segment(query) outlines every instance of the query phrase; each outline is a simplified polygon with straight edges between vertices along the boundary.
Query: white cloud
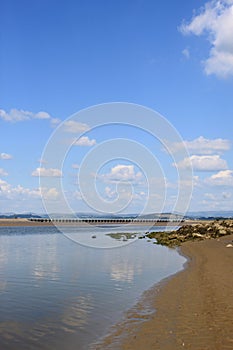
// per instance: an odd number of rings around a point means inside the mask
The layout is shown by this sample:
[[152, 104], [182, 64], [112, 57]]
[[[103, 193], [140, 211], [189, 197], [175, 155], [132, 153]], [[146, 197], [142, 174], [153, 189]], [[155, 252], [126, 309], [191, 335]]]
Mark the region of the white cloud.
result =
[[[204, 193], [202, 197], [201, 196], [201, 200], [198, 204], [198, 205], [203, 207], [204, 206], [203, 210], [221, 210], [221, 211], [225, 210], [229, 210], [231, 209], [233, 204], [232, 197], [232, 192], [227, 191], [220, 191], [218, 192]], [[220, 186], [219, 189], [221, 188]]]
[[182, 169], [188, 169], [192, 167], [194, 169], [192, 170], [201, 171], [215, 171], [227, 169], [227, 163], [225, 160], [221, 159], [219, 155], [209, 155], [203, 156], [191, 155], [193, 156], [184, 159], [178, 163], [177, 164], [173, 163], [173, 166], [175, 166]]
[[72, 163], [72, 168], [75, 169], [79, 169], [80, 167], [80, 165], [75, 163], [73, 165]]
[[115, 183], [120, 182], [125, 182], [138, 183], [142, 181], [142, 173], [138, 171], [137, 173], [135, 170], [134, 165], [123, 165], [119, 164], [110, 169], [110, 173], [104, 174], [97, 177], [107, 182], [111, 182]]
[[37, 189], [31, 190], [27, 188], [25, 188], [20, 185], [18, 185], [15, 187], [11, 185], [7, 182], [1, 179], [0, 180], [0, 198], [7, 199], [15, 199], [20, 198], [18, 199], [23, 200], [29, 197], [37, 198], [40, 197], [40, 191]]
[[183, 56], [187, 59], [191, 58], [190, 57], [190, 53], [188, 48], [185, 48], [182, 52]]
[[30, 199], [39, 199], [43, 196], [45, 198], [50, 200], [54, 200], [58, 198], [59, 194], [56, 188], [40, 188], [32, 189], [26, 188], [20, 185], [15, 186], [15, 187], [10, 184], [4, 180], [0, 179], [0, 199], [4, 199], [17, 200], [24, 201]]
[[50, 168], [38, 167], [40, 168], [35, 168], [37, 169], [32, 172], [32, 176], [39, 177], [62, 177], [62, 173], [60, 169]]
[[105, 186], [104, 192], [107, 198], [113, 200], [117, 200], [117, 199], [121, 200], [134, 201], [145, 201], [145, 197], [148, 195], [143, 191], [139, 191], [137, 192], [135, 191], [131, 191], [125, 188], [118, 189], [118, 191], [115, 190], [109, 186], [107, 186], [106, 188]]
[[71, 133], [82, 133], [88, 131], [90, 129], [88, 125], [84, 123], [81, 123], [73, 120], [69, 120], [65, 122], [64, 123], [65, 131]]
[[109, 187], [108, 185], [106, 188], [105, 186], [105, 193], [108, 198], [115, 198], [117, 196], [117, 192]]
[[41, 164], [47, 164], [47, 161], [43, 159], [38, 159], [38, 162]]
[[2, 109], [0, 109], [0, 119], [1, 119], [8, 122], [17, 122], [29, 120], [34, 119], [44, 119], [49, 120], [47, 119], [52, 119], [50, 115], [47, 112], [41, 111], [37, 113], [33, 113], [33, 112], [15, 109], [11, 109], [9, 113]]
[[16, 122], [30, 119], [30, 112], [23, 111], [21, 110], [11, 109], [9, 113], [1, 109], [0, 112], [0, 118], [4, 120], [5, 121], [12, 122]]
[[0, 168], [0, 176], [8, 176], [8, 174], [4, 169]]
[[4, 160], [8, 160], [13, 158], [12, 155], [5, 153], [0, 153], [0, 159]]
[[39, 112], [35, 114], [33, 114], [33, 118], [38, 119], [49, 119], [51, 118], [49, 114], [46, 112], [40, 111], [42, 112]]
[[204, 197], [212, 201], [218, 201], [218, 202], [222, 200], [231, 200], [232, 198], [232, 193], [230, 192], [221, 192], [219, 193], [204, 193]]
[[204, 7], [201, 8], [199, 14], [195, 14], [189, 23], [183, 23], [180, 28], [181, 32], [184, 34], [193, 34], [197, 36], [203, 35], [207, 35], [211, 45], [209, 56], [204, 62], [204, 67], [206, 75], [214, 74], [219, 77], [225, 78], [233, 75], [233, 4], [233, 0], [213, 0], [206, 3]]
[[202, 136], [200, 136], [200, 137], [191, 141], [184, 141], [180, 143], [170, 143], [169, 148], [173, 153], [180, 152], [178, 151], [182, 150], [185, 146], [189, 152], [189, 153], [199, 155], [220, 154], [221, 154], [226, 151], [228, 151], [231, 147], [231, 143], [229, 140], [225, 139], [217, 138], [219, 139], [207, 139]]
[[62, 121], [58, 118], [51, 118], [50, 120], [52, 128], [53, 127], [55, 127]]
[[177, 181], [179, 182], [172, 187], [177, 187], [181, 189], [184, 189], [186, 186], [187, 188], [194, 187], [199, 187], [200, 185], [200, 181], [199, 176], [193, 176], [191, 180], [188, 179], [184, 180], [179, 180]]
[[35, 119], [42, 120], [46, 120], [50, 121], [51, 126], [54, 127], [62, 121], [60, 119], [51, 117], [50, 114], [44, 111], [39, 111], [38, 113], [34, 113], [29, 111], [14, 109], [12, 109], [8, 112], [2, 109], [0, 109], [0, 119], [1, 119], [7, 122], [16, 122], [27, 121]]
[[77, 146], [86, 146], [90, 147], [96, 144], [96, 140], [94, 139], [90, 139], [86, 136], [84, 136], [80, 138], [76, 141], [75, 141], [74, 145]]
[[40, 193], [40, 196], [47, 200], [54, 200], [58, 199], [59, 195], [59, 193], [56, 188], [41, 188], [39, 189]]
[[214, 174], [210, 177], [205, 180], [206, 183], [215, 186], [233, 186], [233, 171], [231, 170], [222, 170], [215, 174]]

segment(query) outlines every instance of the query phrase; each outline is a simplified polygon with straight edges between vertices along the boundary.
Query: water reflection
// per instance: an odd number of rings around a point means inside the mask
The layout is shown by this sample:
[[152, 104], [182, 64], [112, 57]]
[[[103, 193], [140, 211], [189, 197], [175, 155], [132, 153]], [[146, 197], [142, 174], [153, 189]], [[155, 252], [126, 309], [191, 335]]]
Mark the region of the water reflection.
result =
[[126, 262], [119, 262], [118, 264], [114, 265], [111, 266], [111, 278], [116, 281], [128, 282], [129, 283], [133, 281], [134, 277], [134, 267], [133, 265]]
[[69, 304], [64, 311], [63, 316], [62, 314], [61, 321], [62, 327], [64, 331], [73, 333], [77, 331], [77, 327], [81, 329], [83, 329], [86, 324], [88, 324], [90, 312], [93, 308], [93, 302], [91, 294], [86, 296], [79, 296], [70, 300], [69, 299]]
[[141, 240], [122, 248], [102, 250], [84, 247], [72, 242], [59, 233], [53, 227], [43, 228], [37, 227], [31, 228], [21, 228], [9, 228], [9, 234], [5, 235], [6, 230], [0, 227], [0, 301], [1, 305], [0, 322], [0, 349], [25, 349], [53, 349], [60, 350], [66, 349], [69, 343], [69, 350], [78, 349], [87, 349], [88, 345], [104, 334], [110, 325], [118, 320], [128, 308], [132, 306], [144, 290], [149, 288], [156, 282], [181, 268], [184, 262], [184, 258], [180, 257], [175, 251], [171, 252], [165, 248], [161, 248]]
[[7, 282], [5, 281], [0, 281], [0, 293], [4, 291], [5, 291], [5, 290], [7, 286]]
[[32, 272], [37, 279], [41, 279], [46, 278], [54, 281], [59, 279], [59, 274], [60, 270], [59, 265], [59, 260], [57, 254], [57, 242], [58, 236], [54, 235], [50, 237], [50, 241], [47, 245], [45, 250], [44, 242], [43, 241], [39, 241], [37, 246], [35, 260], [35, 264], [32, 268]]

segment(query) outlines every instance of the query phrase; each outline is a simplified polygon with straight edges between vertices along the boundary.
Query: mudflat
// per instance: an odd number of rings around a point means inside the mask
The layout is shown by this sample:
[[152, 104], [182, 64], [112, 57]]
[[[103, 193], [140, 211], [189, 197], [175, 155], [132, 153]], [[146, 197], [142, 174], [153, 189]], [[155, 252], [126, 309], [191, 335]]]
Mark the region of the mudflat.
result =
[[161, 284], [156, 286], [149, 292], [152, 299], [152, 306], [156, 311], [147, 318], [131, 312], [124, 323], [117, 326], [111, 335], [105, 339], [101, 345], [101, 349], [144, 350], [177, 350], [181, 349], [198, 350], [228, 350], [233, 349], [233, 247], [225, 247], [233, 244], [233, 235], [201, 241], [183, 243], [179, 251], [189, 259], [185, 269]]

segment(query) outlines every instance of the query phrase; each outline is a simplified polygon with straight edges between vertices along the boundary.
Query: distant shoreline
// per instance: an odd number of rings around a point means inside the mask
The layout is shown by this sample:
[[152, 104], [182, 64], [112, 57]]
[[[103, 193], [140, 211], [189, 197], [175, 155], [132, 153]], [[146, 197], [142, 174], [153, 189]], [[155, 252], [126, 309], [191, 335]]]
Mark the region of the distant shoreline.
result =
[[[76, 223], [68, 222], [57, 222], [56, 224], [52, 222], [46, 221], [48, 222], [32, 221], [31, 221], [25, 218], [7, 219], [3, 218], [5, 219], [0, 219], [0, 227], [25, 226], [68, 226], [66, 225], [73, 226], [83, 226], [88, 227], [86, 226], [92, 225], [101, 226], [110, 224], [113, 225], [114, 223], [94, 223], [74, 222]], [[119, 225], [133, 226], [162, 227], [166, 226], [169, 227], [173, 227], [185, 225], [189, 225], [196, 224], [204, 222], [209, 222], [206, 220], [207, 221], [201, 220], [187, 220], [189, 221], [179, 222], [156, 222], [154, 223], [144, 222], [118, 223], [116, 224]]]

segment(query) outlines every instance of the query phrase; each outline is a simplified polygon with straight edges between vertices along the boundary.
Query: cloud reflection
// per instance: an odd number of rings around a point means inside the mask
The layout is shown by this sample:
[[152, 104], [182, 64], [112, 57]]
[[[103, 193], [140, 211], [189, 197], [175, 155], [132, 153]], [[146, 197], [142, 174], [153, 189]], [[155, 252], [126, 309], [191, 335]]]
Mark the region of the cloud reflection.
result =
[[55, 235], [50, 237], [50, 241], [49, 246], [45, 247], [45, 243], [42, 239], [35, 248], [34, 246], [35, 256], [35, 261], [32, 273], [36, 279], [49, 279], [53, 281], [58, 280], [59, 278], [59, 271], [60, 273], [59, 265], [59, 261], [57, 249], [57, 236]]
[[111, 267], [111, 271], [110, 276], [111, 274], [111, 279], [117, 281], [126, 282], [130, 283], [133, 282], [135, 275], [135, 274], [139, 274], [142, 272], [142, 268], [140, 265], [136, 266], [128, 261], [119, 261], [119, 262], [112, 265]]

